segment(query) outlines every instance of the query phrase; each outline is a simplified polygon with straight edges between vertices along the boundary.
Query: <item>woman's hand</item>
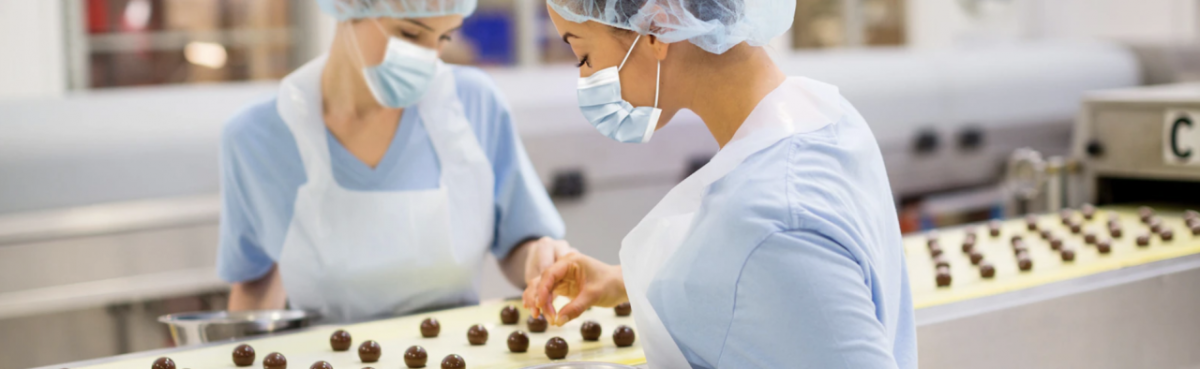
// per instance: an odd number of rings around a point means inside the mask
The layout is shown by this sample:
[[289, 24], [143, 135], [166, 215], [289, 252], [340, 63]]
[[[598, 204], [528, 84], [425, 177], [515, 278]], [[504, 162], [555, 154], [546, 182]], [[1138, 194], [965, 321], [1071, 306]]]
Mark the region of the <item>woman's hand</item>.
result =
[[[523, 295], [524, 306], [529, 309], [534, 316], [541, 314], [547, 315], [547, 321], [557, 326], [561, 326], [580, 315], [592, 305], [610, 307], [628, 300], [620, 266], [609, 265], [588, 256], [577, 253], [573, 253], [565, 256], [546, 269], [543, 273], [529, 284]], [[555, 296], [568, 296], [572, 300], [560, 310], [556, 311], [553, 305]]]
[[529, 242], [529, 249], [526, 255], [524, 274], [525, 287], [533, 285], [533, 281], [541, 275], [543, 271], [547, 269], [557, 261], [572, 253], [579, 252], [573, 248], [565, 240], [559, 240], [548, 237], [544, 237]]

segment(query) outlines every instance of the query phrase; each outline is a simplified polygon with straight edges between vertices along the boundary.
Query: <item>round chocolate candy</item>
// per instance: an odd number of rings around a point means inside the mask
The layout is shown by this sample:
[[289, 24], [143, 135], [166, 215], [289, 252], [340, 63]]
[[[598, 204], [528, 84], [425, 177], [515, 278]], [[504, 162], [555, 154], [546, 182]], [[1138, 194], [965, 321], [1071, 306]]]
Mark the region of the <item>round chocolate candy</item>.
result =
[[1200, 212], [1199, 212], [1192, 210], [1186, 210], [1184, 213], [1183, 219], [1185, 220], [1200, 219]]
[[972, 264], [977, 265], [984, 259], [984, 255], [977, 250], [972, 250], [969, 254], [970, 259], [972, 263]]
[[1012, 246], [1015, 255], [1016, 254], [1027, 253], [1029, 250], [1028, 246], [1023, 242], [1018, 242]]
[[325, 361], [318, 361], [316, 362], [310, 366], [310, 369], [333, 369], [333, 366], [329, 363]]
[[1067, 209], [1060, 210], [1059, 215], [1062, 224], [1065, 225], [1069, 225], [1072, 221], [1072, 211], [1068, 209]]
[[1053, 250], [1059, 250], [1062, 248], [1063, 244], [1063, 240], [1059, 238], [1055, 237], [1050, 240], [1050, 245]]
[[500, 313], [501, 322], [506, 325], [514, 325], [518, 323], [520, 314], [518, 310], [510, 305], [503, 308]]
[[627, 347], [632, 345], [635, 340], [635, 334], [632, 328], [625, 325], [619, 325], [613, 332], [612, 336], [614, 343], [617, 347]]
[[1043, 229], [1039, 231], [1039, 234], [1042, 239], [1047, 240], [1051, 239], [1053, 236], [1053, 232], [1048, 229]]
[[1026, 227], [1028, 231], [1034, 231], [1038, 229], [1038, 218], [1034, 215], [1030, 214], [1025, 217]]
[[255, 352], [253, 348], [246, 344], [239, 344], [232, 352], [232, 359], [236, 366], [241, 367], [252, 366], [255, 360]]
[[287, 361], [285, 357], [281, 354], [277, 352], [272, 352], [264, 357], [262, 362], [264, 369], [287, 369]]
[[1164, 241], [1172, 241], [1173, 239], [1174, 234], [1173, 230], [1165, 228], [1159, 232], [1160, 238]]
[[1144, 223], [1148, 223], [1154, 215], [1154, 211], [1152, 208], [1143, 206], [1138, 209], [1140, 219]]
[[1141, 247], [1145, 247], [1149, 246], [1150, 242], [1150, 235], [1145, 233], [1140, 235], [1136, 238], [1136, 242], [1137, 246]]
[[930, 253], [931, 257], [936, 257], [941, 256], [944, 252], [939, 246], [935, 245], [932, 247], [930, 247]]
[[927, 246], [929, 247], [933, 247], [933, 246], [938, 244], [939, 242], [939, 235], [936, 231], [932, 231], [927, 234], [926, 238]]
[[1107, 254], [1111, 252], [1112, 248], [1111, 241], [1107, 239], [1101, 239], [1096, 244], [1097, 250], [1102, 254]]
[[976, 232], [975, 234], [974, 228], [967, 228], [967, 231], [965, 231], [964, 238], [964, 242], [968, 241], [973, 244], [976, 243], [977, 239]]
[[486, 328], [479, 324], [471, 326], [468, 330], [467, 335], [468, 340], [471, 345], [485, 345], [488, 338], [488, 332]]
[[941, 266], [949, 267], [950, 265], [949, 261], [943, 256], [939, 256], [939, 257], [934, 258], [933, 263], [934, 261], [935, 267], [943, 267]]
[[1095, 232], [1093, 231], [1089, 231], [1085, 233], [1084, 237], [1085, 243], [1089, 244], [1093, 244], [1097, 241], [1097, 236]]
[[381, 355], [381, 347], [376, 341], [370, 340], [366, 340], [358, 347], [358, 354], [362, 363], [370, 363], [377, 362]]
[[590, 320], [582, 323], [580, 330], [582, 338], [586, 341], [597, 341], [602, 334], [602, 330], [601, 325], [597, 322]]
[[441, 364], [441, 369], [465, 369], [466, 365], [465, 360], [460, 356], [456, 354], [450, 354], [444, 358]]
[[1065, 262], [1070, 262], [1075, 260], [1075, 252], [1073, 248], [1067, 247], [1062, 249], [1060, 253], [1061, 259]]
[[1013, 235], [1010, 240], [1010, 244], [1015, 245], [1020, 242], [1023, 242], [1023, 237], [1020, 235]]
[[629, 302], [624, 302], [619, 304], [614, 307], [615, 314], [618, 316], [629, 316], [631, 313], [631, 306]]
[[1153, 217], [1148, 224], [1152, 233], [1159, 233], [1163, 229], [1163, 225], [1161, 219], [1157, 218], [1158, 217]]
[[1070, 230], [1072, 234], [1078, 234], [1082, 231], [1082, 227], [1080, 223], [1072, 222], [1069, 226]]
[[965, 240], [962, 244], [962, 252], [964, 253], [968, 253], [972, 250], [973, 250], [975, 245], [975, 241], [973, 239], [971, 240]]
[[984, 261], [980, 264], [979, 268], [981, 277], [989, 279], [995, 277], [995, 267], [989, 262]]
[[518, 330], [511, 333], [507, 339], [507, 345], [510, 351], [516, 353], [522, 353], [526, 352], [529, 346], [529, 337], [522, 331]]
[[950, 285], [952, 279], [949, 267], [938, 267], [936, 275], [936, 283], [938, 287], [945, 287]]
[[405, 363], [408, 368], [423, 368], [426, 366], [428, 355], [425, 349], [420, 346], [415, 345], [410, 347], [405, 351], [404, 358]]
[[551, 337], [545, 345], [545, 352], [548, 358], [553, 360], [562, 359], [566, 357], [569, 351], [568, 343], [563, 339], [559, 337]]
[[1083, 216], [1087, 220], [1093, 220], [1096, 210], [1096, 209], [1093, 205], [1089, 204], [1084, 204], [1081, 208], [1081, 212]]
[[171, 358], [165, 357], [158, 357], [153, 363], [151, 369], [174, 369], [177, 367]]
[[1196, 224], [1189, 227], [1193, 236], [1200, 236], [1200, 224]]
[[988, 223], [988, 227], [990, 236], [995, 237], [1000, 236], [1002, 223], [998, 220], [993, 220]]
[[330, 345], [334, 351], [346, 351], [350, 348], [352, 341], [351, 335], [344, 330], [339, 329], [333, 333], [330, 337]]
[[426, 338], [430, 338], [437, 337], [440, 332], [440, 324], [437, 319], [431, 318], [426, 318], [421, 322], [420, 327], [421, 335]]
[[1027, 253], [1022, 253], [1017, 256], [1018, 267], [1022, 271], [1028, 271], [1032, 269], [1033, 264], [1032, 260]]
[[545, 332], [548, 326], [548, 323], [546, 319], [543, 315], [535, 316], [537, 317], [531, 315], [527, 320], [527, 326], [530, 332], [538, 333]]
[[1122, 229], [1118, 226], [1116, 227], [1110, 227], [1109, 229], [1111, 237], [1116, 238], [1121, 238], [1123, 234], [1123, 233]]

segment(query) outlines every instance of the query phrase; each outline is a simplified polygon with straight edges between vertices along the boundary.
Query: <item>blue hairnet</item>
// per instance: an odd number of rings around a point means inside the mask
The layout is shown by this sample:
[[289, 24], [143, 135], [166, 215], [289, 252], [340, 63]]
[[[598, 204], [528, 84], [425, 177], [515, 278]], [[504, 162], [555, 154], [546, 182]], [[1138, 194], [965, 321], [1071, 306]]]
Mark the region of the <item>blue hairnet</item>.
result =
[[668, 43], [686, 40], [711, 53], [719, 54], [744, 41], [754, 46], [762, 46], [791, 27], [794, 17], [796, 0], [547, 0], [549, 6], [565, 19], [574, 22], [596, 21], [610, 26], [655, 36]]
[[331, 15], [341, 21], [353, 19], [386, 17], [393, 18], [418, 18], [451, 15], [458, 15], [469, 16], [476, 8], [477, 0], [316, 0], [322, 11]]

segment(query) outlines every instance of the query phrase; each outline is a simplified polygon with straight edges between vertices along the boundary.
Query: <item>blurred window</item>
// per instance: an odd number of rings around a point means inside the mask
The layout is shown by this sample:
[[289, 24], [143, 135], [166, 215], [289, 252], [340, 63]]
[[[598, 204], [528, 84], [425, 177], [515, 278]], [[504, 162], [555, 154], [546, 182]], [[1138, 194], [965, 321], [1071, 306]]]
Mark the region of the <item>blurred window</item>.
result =
[[797, 0], [795, 20], [792, 30], [793, 34], [793, 47], [799, 49], [870, 46], [897, 46], [905, 44], [906, 14], [906, 0]]
[[300, 62], [296, 60], [295, 14], [290, 0], [74, 0], [81, 2], [86, 34], [81, 48], [72, 57], [84, 59], [85, 87], [94, 88], [146, 85], [238, 81], [281, 78]]

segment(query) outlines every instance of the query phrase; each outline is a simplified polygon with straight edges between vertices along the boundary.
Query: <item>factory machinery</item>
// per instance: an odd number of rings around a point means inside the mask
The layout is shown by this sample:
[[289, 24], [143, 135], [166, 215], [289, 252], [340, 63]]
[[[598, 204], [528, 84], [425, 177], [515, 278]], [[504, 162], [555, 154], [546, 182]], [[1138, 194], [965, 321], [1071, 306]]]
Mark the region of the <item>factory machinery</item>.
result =
[[[1072, 122], [1086, 128], [1089, 120], [1078, 112], [1084, 91], [1136, 86], [1141, 74], [1137, 59], [1127, 49], [1107, 43], [1031, 45], [941, 53], [883, 50], [788, 55], [779, 60], [787, 73], [809, 76], [838, 85], [869, 122], [884, 152], [894, 193], [899, 198], [1000, 182], [1013, 150], [1027, 146], [1041, 154], [1073, 158], [1059, 177], [1090, 178], [1097, 186], [1054, 196], [1062, 207], [1095, 202], [1100, 224], [1115, 210], [1128, 240], [1143, 231], [1135, 209], [1113, 204], [1151, 203], [1162, 223], [1173, 225], [1175, 248], [1156, 237], [1148, 248], [1130, 248], [1114, 239], [1107, 259], [1067, 230], [1054, 233], [1078, 253], [1074, 264], [1044, 260], [1053, 256], [1037, 232], [1021, 234], [1034, 268], [1024, 273], [1000, 252], [1025, 225], [1023, 218], [1001, 225], [1001, 235], [994, 239], [985, 225], [976, 225], [976, 248], [995, 269], [995, 277], [983, 279], [960, 247], [963, 229], [940, 229], [937, 242], [949, 267], [950, 285], [937, 287], [938, 260], [931, 257], [926, 233], [907, 238], [923, 367], [978, 367], [982, 361], [1002, 367], [1034, 367], [1080, 360], [1078, 353], [1065, 348], [1045, 356], [1046, 313], [1092, 323], [1105, 315], [1081, 316], [1079, 311], [1108, 311], [1070, 304], [1071, 314], [1047, 308], [1078, 297], [1114, 309], [1158, 296], [1134, 296], [1122, 303], [1104, 300], [1124, 286], [1171, 277], [1188, 255], [1172, 255], [1195, 244], [1174, 201], [1117, 197], [1132, 176], [1100, 171], [1094, 164], [1125, 157], [1119, 143], [1071, 140]], [[25, 367], [162, 347], [169, 338], [154, 318], [161, 313], [224, 307], [224, 286], [213, 274], [218, 211], [215, 147], [222, 121], [247, 101], [273, 94], [272, 84], [104, 92], [58, 100], [0, 104], [10, 135], [0, 136], [0, 195], [0, 281], [0, 332], [23, 332], [0, 352], [0, 367]], [[573, 92], [577, 70], [565, 67], [533, 71], [492, 70], [498, 86], [506, 92], [528, 152], [566, 220], [573, 245], [608, 262], [616, 262], [619, 239], [677, 182], [712, 156], [717, 147], [695, 115], [682, 114], [648, 145], [621, 145], [595, 134], [578, 113]], [[1191, 340], [1176, 341], [1130, 354], [1133, 361], [1111, 361], [1099, 367], [1127, 367], [1150, 356], [1187, 361], [1169, 350]], [[496, 278], [484, 276], [484, 297], [513, 296], [516, 291]], [[1043, 189], [1023, 201], [1041, 203], [1024, 209], [1048, 209], [1048, 179], [1025, 186]], [[1040, 215], [1038, 227], [1062, 227], [1057, 211]], [[499, 305], [486, 304], [464, 315], [492, 317]], [[1173, 171], [1175, 182], [1197, 180], [1194, 169]], [[1062, 344], [1085, 345], [1064, 325]], [[1127, 252], [1172, 257], [1137, 257], [1141, 264], [1126, 263]], [[1115, 355], [1127, 351], [1106, 347], [1086, 349]], [[1052, 165], [1034, 166], [1046, 177]], [[1091, 339], [1109, 332], [1082, 331]], [[1046, 276], [1051, 270], [1085, 270]], [[1093, 329], [1116, 329], [1098, 321]], [[1134, 286], [1129, 293], [1154, 293]], [[486, 275], [500, 275], [490, 263]], [[1083, 106], [1098, 110], [1098, 99]], [[1142, 138], [1151, 131], [1134, 129]]]

